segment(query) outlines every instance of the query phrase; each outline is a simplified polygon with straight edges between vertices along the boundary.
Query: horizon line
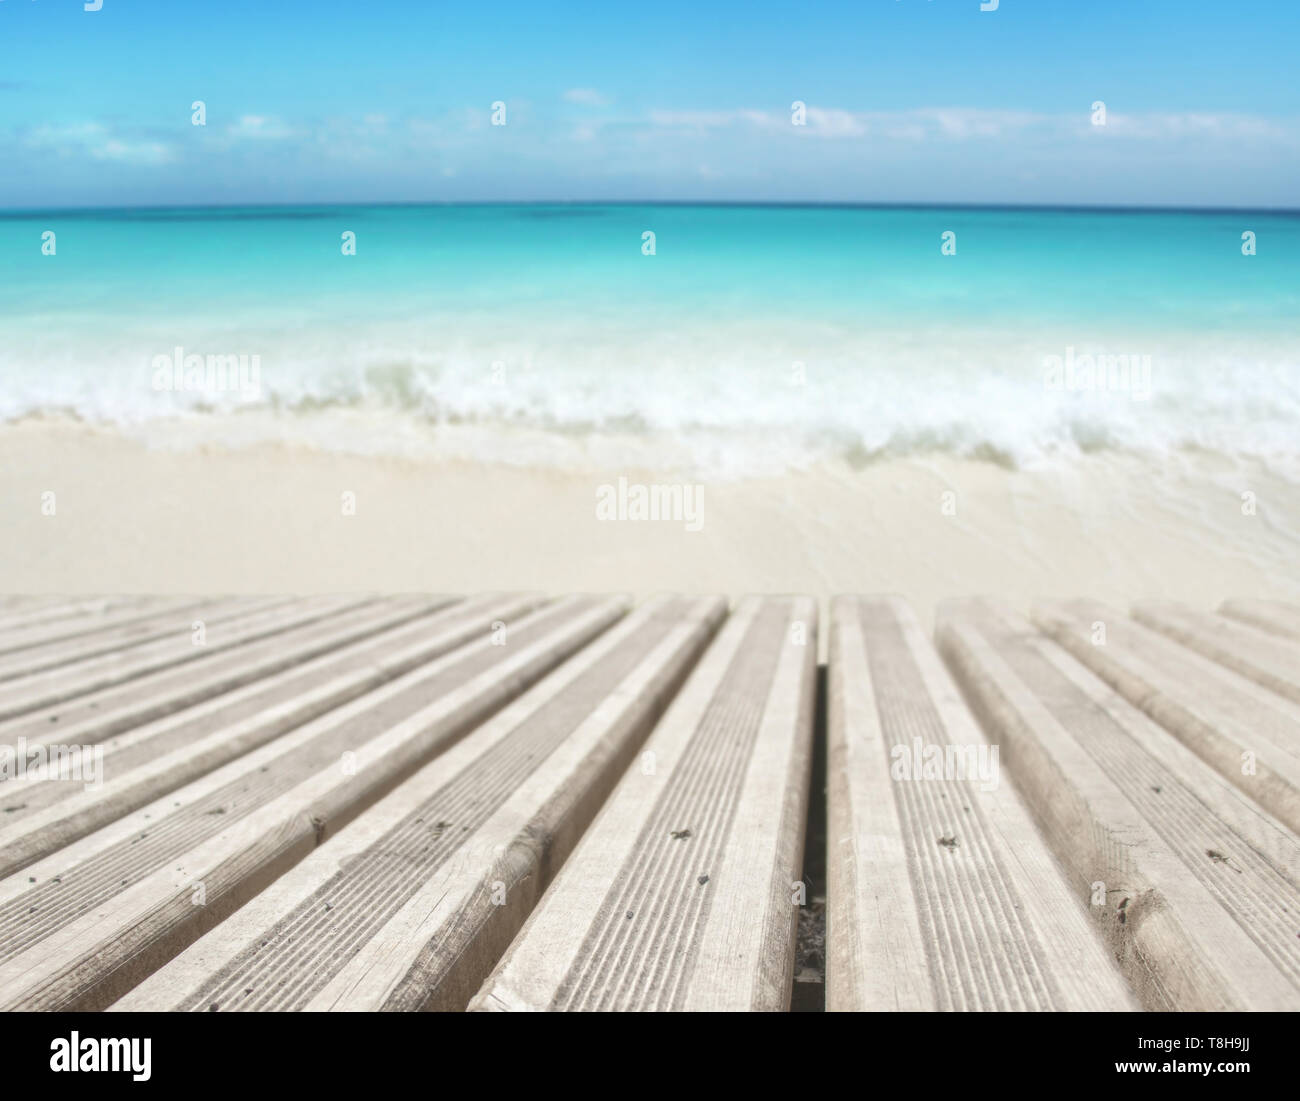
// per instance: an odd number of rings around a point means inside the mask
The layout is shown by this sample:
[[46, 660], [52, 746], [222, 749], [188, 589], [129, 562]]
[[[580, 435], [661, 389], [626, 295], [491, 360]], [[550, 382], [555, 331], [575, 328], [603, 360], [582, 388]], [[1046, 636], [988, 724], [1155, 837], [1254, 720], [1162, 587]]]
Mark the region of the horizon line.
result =
[[346, 201], [128, 204], [109, 206], [24, 207], [0, 208], [0, 219], [24, 218], [40, 215], [51, 215], [183, 211], [230, 211], [256, 209], [317, 209], [374, 207], [505, 207], [540, 206], [661, 207], [804, 209], [897, 209], [931, 210], [940, 209], [1090, 213], [1128, 213], [1217, 214], [1238, 213], [1300, 215], [1300, 207], [1133, 204], [1112, 204], [985, 202], [840, 201], [712, 199], [708, 200], [666, 199], [550, 199], [448, 200], [425, 199], [421, 200]]

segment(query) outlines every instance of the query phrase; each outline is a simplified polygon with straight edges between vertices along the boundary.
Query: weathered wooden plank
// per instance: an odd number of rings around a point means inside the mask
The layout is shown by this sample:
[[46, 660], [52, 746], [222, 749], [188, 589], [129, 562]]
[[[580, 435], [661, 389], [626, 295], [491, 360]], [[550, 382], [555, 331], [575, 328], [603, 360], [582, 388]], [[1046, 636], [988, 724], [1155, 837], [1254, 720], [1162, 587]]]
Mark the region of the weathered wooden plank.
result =
[[470, 1004], [471, 1010], [787, 1009], [790, 999], [815, 695], [816, 603], [803, 597], [765, 597], [742, 601], [649, 739], [642, 760], [627, 773], [494, 972]]
[[137, 647], [127, 647], [0, 683], [0, 720], [13, 718], [168, 668], [202, 660], [223, 651], [278, 634], [296, 626], [312, 623], [367, 602], [365, 597], [314, 597], [297, 600], [275, 600], [266, 605], [241, 603], [213, 615], [206, 621], [203, 643], [196, 643], [192, 630], [193, 621], [187, 616], [179, 615], [172, 636]]
[[645, 738], [654, 721], [722, 618], [725, 606], [717, 597], [653, 599], [592, 643], [453, 748], [435, 759], [251, 902], [126, 996], [113, 1008], [125, 1010], [335, 1010], [462, 1009], [508, 944], [542, 891]]
[[29, 746], [52, 744], [111, 744], [114, 737], [205, 700], [310, 660], [352, 640], [363, 638], [399, 621], [422, 614], [422, 597], [360, 601], [322, 619], [314, 614], [276, 634], [207, 652], [195, 662], [162, 669], [67, 700], [60, 701], [0, 723], [0, 743], [16, 744], [22, 738]]
[[1134, 705], [1167, 729], [1218, 772], [1291, 829], [1300, 832], [1300, 707], [1168, 638], [1129, 619], [1120, 612], [1091, 600], [1037, 605], [1032, 616], [1039, 627]]
[[[38, 622], [14, 627], [7, 618], [0, 618], [0, 655], [8, 656], [17, 651], [84, 636], [106, 633], [156, 617], [159, 613], [197, 603], [200, 598], [158, 598], [146, 601], [114, 602], [109, 600], [89, 601], [70, 606], [66, 615], [54, 617], [42, 616]], [[214, 598], [207, 598], [206, 603], [212, 603]]]
[[1167, 601], [1140, 601], [1133, 606], [1132, 615], [1139, 622], [1210, 658], [1218, 663], [1295, 702], [1300, 702], [1300, 645], [1225, 616], [1203, 612]]
[[986, 601], [956, 601], [940, 606], [938, 642], [981, 721], [1000, 744], [1017, 786], [1079, 892], [1092, 894], [1092, 914], [1114, 949], [1139, 998], [1147, 1008], [1190, 1010], [1300, 1009], [1300, 944], [1294, 920], [1300, 909], [1300, 841], [1179, 742], [1021, 618]]
[[102, 596], [98, 597], [52, 597], [9, 597], [0, 616], [0, 639], [11, 641], [29, 631], [41, 632], [52, 627], [57, 630], [62, 622], [71, 620], [74, 625], [71, 634], [105, 615], [120, 610], [133, 608], [145, 610], [162, 606], [169, 598], [161, 597]]
[[[511, 622], [542, 603], [540, 596], [475, 597], [446, 608], [449, 598], [405, 598], [381, 603], [388, 610], [387, 622], [374, 624], [376, 632], [307, 663], [114, 738], [105, 747], [102, 783], [94, 787], [63, 781], [30, 783], [8, 798], [23, 801], [0, 821], [0, 876], [7, 875], [209, 771], [465, 643], [486, 637], [495, 621]], [[429, 614], [412, 619], [411, 606], [427, 608]], [[357, 636], [355, 624], [344, 642]]]
[[1279, 601], [1244, 598], [1233, 598], [1223, 602], [1219, 609], [1220, 614], [1233, 618], [1257, 628], [1292, 641], [1300, 642], [1300, 606]]
[[322, 841], [622, 616], [627, 604], [621, 597], [567, 597], [524, 617], [508, 629], [446, 655], [303, 726], [0, 881], [0, 1009], [101, 1008], [111, 1003], [285, 872]]
[[838, 597], [832, 605], [829, 679], [826, 1005], [829, 1010], [1109, 1010], [1135, 1008], [1134, 998], [1086, 913], [1089, 898], [1069, 884], [1000, 765], [999, 748], [982, 734], [907, 604], [894, 597]]

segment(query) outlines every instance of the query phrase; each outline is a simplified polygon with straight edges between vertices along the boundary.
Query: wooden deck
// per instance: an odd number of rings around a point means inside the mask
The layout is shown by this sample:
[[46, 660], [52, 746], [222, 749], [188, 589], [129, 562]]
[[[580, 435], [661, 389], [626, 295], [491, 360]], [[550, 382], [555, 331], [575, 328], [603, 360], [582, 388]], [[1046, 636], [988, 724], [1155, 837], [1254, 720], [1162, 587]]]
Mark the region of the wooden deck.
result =
[[[1167, 730], [1079, 663], [1070, 653], [1015, 614], [982, 601], [952, 603], [940, 612], [939, 641], [990, 734], [1001, 742], [1013, 781], [1034, 811], [1043, 836], [1073, 880], [1077, 898], [1088, 899], [1095, 925], [1111, 946], [1141, 1002], [1149, 1008], [1191, 1010], [1300, 1009], [1300, 845], [1297, 836], [1180, 740], [1178, 728]], [[1109, 628], [1089, 644], [1109, 648]], [[1254, 641], [1266, 649], [1274, 640], [1262, 636]], [[1270, 759], [1262, 740], [1257, 756]]]
[[[827, 1010], [1300, 1009], [1300, 608], [1255, 599], [1229, 601], [1216, 612], [1145, 601], [1126, 611], [1083, 600], [1039, 604], [1026, 616], [984, 599], [944, 604], [933, 637], [897, 597], [836, 597], [824, 623], [807, 597], [628, 597], [486, 594], [227, 598], [11, 597], [0, 605], [0, 1008], [51, 1010], [788, 1010], [794, 978], [822, 980]], [[826, 788], [812, 782], [818, 749], [825, 748]], [[830, 655], [823, 680], [816, 664], [821, 629]]]

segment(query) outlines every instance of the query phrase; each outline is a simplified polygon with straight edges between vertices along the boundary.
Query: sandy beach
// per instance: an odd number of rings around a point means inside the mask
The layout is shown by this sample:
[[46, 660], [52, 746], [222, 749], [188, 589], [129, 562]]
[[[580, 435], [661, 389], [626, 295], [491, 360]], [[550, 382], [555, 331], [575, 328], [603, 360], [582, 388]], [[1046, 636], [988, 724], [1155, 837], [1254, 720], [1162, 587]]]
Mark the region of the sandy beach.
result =
[[[1035, 596], [1087, 595], [1122, 606], [1137, 598], [1167, 597], [1210, 608], [1229, 594], [1297, 599], [1300, 488], [1258, 463], [1188, 453], [1159, 464], [1113, 452], [1025, 471], [946, 454], [882, 460], [858, 468], [830, 462], [777, 477], [699, 478], [686, 471], [609, 464], [595, 448], [589, 467], [470, 462], [456, 428], [439, 429], [439, 449], [408, 458], [322, 451], [300, 442], [180, 446], [184, 433], [152, 430], [153, 446], [111, 430], [52, 420], [32, 420], [0, 428], [0, 500], [6, 537], [0, 545], [0, 576], [11, 593], [135, 592], [172, 593], [539, 590], [660, 592], [893, 592], [905, 596], [928, 623], [936, 601], [948, 596], [989, 591], [1023, 606]], [[602, 491], [616, 491], [620, 478], [629, 486], [690, 486], [698, 493], [699, 515], [637, 519], [633, 509], [603, 520], [596, 509]]]

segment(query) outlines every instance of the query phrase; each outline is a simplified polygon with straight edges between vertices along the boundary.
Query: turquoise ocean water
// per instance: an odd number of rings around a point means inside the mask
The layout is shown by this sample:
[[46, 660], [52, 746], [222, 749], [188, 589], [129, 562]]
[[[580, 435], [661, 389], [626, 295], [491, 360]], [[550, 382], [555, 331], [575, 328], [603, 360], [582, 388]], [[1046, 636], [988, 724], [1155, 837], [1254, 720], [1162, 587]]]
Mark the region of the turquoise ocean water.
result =
[[[736, 468], [943, 450], [1020, 464], [1110, 448], [1161, 454], [1188, 447], [1287, 460], [1300, 451], [1300, 215], [1285, 213], [733, 206], [515, 205], [184, 209], [0, 214], [0, 421], [53, 413], [137, 428], [162, 418], [231, 418], [261, 409], [263, 432], [330, 408], [367, 410], [381, 451], [386, 416], [435, 441], [441, 425], [523, 427], [572, 439], [590, 435], [685, 439]], [[179, 348], [187, 355], [259, 357], [256, 388], [159, 390], [156, 365]], [[342, 234], [355, 233], [356, 255], [342, 255]], [[1255, 234], [1256, 255], [1241, 253], [1246, 231]], [[942, 254], [943, 234], [955, 234], [955, 255]], [[41, 252], [45, 233], [54, 233], [54, 256]]]

